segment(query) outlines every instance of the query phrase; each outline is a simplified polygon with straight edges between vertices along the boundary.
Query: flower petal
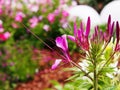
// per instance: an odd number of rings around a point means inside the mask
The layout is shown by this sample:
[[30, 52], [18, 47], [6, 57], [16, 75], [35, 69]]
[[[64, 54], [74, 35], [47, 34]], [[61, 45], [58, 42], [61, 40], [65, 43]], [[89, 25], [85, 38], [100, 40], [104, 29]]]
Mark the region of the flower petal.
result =
[[56, 69], [58, 65], [59, 65], [62, 60], [63, 59], [56, 59], [56, 60], [52, 66], [51, 69]]
[[90, 32], [90, 17], [88, 17], [86, 29], [85, 36], [86, 34], [87, 38]]
[[74, 35], [76, 38], [77, 34], [77, 26], [75, 22], [74, 24]]
[[119, 29], [119, 24], [117, 20], [116, 27], [116, 31], [117, 43], [119, 42], [119, 32], [120, 34]]
[[108, 31], [110, 29], [111, 19], [111, 15], [109, 15], [107, 25]]
[[56, 41], [56, 45], [60, 48], [64, 50], [62, 51], [67, 51], [68, 49], [68, 45], [66, 37], [66, 35], [62, 35], [61, 37], [57, 37], [55, 41]]
[[71, 41], [75, 42], [75, 37], [70, 35], [68, 35], [68, 37]]

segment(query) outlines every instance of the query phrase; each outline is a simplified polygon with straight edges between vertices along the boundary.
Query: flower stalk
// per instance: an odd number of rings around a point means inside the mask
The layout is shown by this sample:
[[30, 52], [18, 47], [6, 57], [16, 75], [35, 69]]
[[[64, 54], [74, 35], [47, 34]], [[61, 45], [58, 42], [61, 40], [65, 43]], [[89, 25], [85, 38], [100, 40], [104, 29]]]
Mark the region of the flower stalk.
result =
[[94, 81], [93, 79], [94, 86], [94, 90], [98, 90], [98, 82], [97, 69], [97, 64], [95, 59], [94, 61]]

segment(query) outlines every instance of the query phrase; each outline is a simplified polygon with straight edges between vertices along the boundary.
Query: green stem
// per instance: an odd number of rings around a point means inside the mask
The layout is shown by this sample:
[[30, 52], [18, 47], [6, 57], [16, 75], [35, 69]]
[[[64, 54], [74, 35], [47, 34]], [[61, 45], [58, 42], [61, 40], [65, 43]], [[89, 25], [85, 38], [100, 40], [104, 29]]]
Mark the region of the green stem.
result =
[[82, 71], [85, 75], [86, 76], [92, 81], [94, 80], [92, 79], [90, 75], [89, 77], [89, 73], [86, 73], [81, 67], [81, 66], [72, 61], [69, 62], [71, 63]]
[[115, 50], [113, 53], [108, 60], [107, 60], [99, 71], [97, 76], [99, 76], [106, 64], [107, 66], [108, 62], [110, 62], [111, 58], [114, 56], [115, 52]]
[[94, 81], [93, 79], [94, 86], [94, 90], [98, 90], [98, 80], [97, 73], [96, 60], [94, 60]]

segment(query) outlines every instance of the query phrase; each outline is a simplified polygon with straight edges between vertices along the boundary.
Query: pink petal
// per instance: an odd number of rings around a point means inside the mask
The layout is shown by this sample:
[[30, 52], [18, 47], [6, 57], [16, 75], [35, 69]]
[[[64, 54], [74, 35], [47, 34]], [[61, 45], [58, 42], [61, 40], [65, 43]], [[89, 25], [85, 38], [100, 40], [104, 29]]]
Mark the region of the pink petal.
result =
[[57, 67], [60, 63], [62, 60], [63, 59], [56, 59], [56, 60], [52, 66], [51, 69], [53, 69], [53, 70], [57, 68]]
[[62, 35], [61, 37], [57, 37], [55, 41], [56, 41], [56, 44], [57, 46], [65, 51], [69, 50], [68, 49], [68, 45], [66, 37], [66, 35]]
[[75, 42], [75, 37], [70, 35], [68, 35], [68, 37], [71, 41]]
[[77, 26], [75, 22], [74, 24], [74, 35], [76, 38], [77, 34]]
[[120, 30], [118, 21], [117, 20], [116, 27], [116, 31], [117, 43], [119, 42], [119, 36], [120, 38], [119, 33], [120, 33], [119, 30]]
[[51, 23], [53, 23], [55, 20], [55, 15], [52, 13], [50, 13], [47, 17], [48, 21]]
[[86, 34], [87, 38], [90, 32], [90, 17], [88, 17], [86, 29], [86, 31], [85, 36]]
[[107, 24], [108, 30], [109, 30], [111, 22], [111, 15], [109, 15]]

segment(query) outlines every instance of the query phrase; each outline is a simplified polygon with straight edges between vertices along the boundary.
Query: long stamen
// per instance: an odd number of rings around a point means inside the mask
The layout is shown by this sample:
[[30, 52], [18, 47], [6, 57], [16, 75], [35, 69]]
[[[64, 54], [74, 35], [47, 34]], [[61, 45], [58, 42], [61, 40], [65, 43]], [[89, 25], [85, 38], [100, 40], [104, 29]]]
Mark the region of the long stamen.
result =
[[[40, 38], [36, 35], [26, 26], [22, 23], [21, 23], [28, 31], [40, 41], [51, 50], [54, 51], [56, 51], [52, 48]], [[62, 55], [58, 52], [56, 52], [59, 56], [65, 59], [68, 59], [63, 55]]]

